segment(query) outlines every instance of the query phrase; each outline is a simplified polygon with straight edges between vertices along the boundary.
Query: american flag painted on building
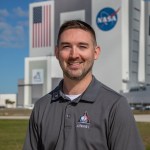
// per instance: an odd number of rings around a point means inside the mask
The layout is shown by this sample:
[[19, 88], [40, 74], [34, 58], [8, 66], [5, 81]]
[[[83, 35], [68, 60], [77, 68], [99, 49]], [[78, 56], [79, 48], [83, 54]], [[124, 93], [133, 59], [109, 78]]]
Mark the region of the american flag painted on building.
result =
[[39, 6], [33, 7], [33, 19], [32, 36], [32, 48], [36, 48], [49, 47], [51, 46], [51, 5], [42, 5], [44, 6]]

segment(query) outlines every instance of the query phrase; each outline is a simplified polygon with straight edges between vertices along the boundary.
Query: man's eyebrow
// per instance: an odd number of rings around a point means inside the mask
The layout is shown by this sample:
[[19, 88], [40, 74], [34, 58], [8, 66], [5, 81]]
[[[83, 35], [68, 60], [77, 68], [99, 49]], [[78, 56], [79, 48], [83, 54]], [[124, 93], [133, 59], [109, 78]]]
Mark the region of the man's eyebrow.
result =
[[71, 43], [67, 42], [62, 42], [58, 45], [69, 45]]
[[[58, 45], [62, 46], [65, 45], [71, 45], [71, 43], [67, 42], [62, 42]], [[82, 45], [87, 46], [90, 44], [86, 42], [79, 42], [78, 45]]]
[[79, 44], [84, 45], [89, 45], [89, 43], [85, 42], [79, 42]]

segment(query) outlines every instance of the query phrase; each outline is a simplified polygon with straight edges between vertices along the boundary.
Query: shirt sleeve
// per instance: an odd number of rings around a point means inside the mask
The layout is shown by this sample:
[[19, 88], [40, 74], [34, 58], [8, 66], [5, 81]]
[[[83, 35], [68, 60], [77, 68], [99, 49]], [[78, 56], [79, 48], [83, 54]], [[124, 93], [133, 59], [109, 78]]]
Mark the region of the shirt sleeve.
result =
[[109, 150], [143, 150], [145, 149], [138, 131], [133, 115], [129, 106], [126, 99], [123, 97], [121, 97], [113, 106], [110, 112], [109, 117], [109, 131], [108, 142]]
[[23, 146], [23, 150], [41, 150], [40, 145], [40, 141], [38, 129], [36, 118], [35, 108], [34, 108], [31, 114], [29, 121], [29, 123], [26, 135], [25, 141]]

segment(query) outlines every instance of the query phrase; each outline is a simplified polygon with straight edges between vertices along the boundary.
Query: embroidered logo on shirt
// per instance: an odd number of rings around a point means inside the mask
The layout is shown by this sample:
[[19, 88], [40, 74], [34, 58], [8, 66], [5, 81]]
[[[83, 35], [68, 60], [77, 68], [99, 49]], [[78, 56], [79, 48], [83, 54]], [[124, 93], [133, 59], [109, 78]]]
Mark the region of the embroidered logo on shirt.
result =
[[89, 129], [90, 127], [90, 121], [87, 111], [85, 111], [84, 115], [80, 117], [79, 122], [78, 120], [77, 127], [80, 128], [85, 128]]

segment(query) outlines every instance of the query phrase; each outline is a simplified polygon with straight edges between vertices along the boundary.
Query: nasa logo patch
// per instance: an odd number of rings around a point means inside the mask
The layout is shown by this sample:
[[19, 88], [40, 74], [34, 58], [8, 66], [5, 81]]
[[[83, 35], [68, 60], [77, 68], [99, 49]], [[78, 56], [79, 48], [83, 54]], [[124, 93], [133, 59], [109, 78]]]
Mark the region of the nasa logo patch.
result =
[[87, 111], [84, 112], [84, 113], [80, 118], [78, 122], [76, 127], [79, 128], [84, 128], [89, 129], [90, 127], [90, 121]]
[[120, 8], [119, 8], [115, 11], [113, 8], [107, 7], [105, 8], [102, 9], [102, 11], [101, 9], [97, 15], [96, 19], [96, 23], [99, 29], [101, 29], [103, 31], [108, 31], [114, 28], [117, 23], [118, 19], [117, 13], [119, 12]]

